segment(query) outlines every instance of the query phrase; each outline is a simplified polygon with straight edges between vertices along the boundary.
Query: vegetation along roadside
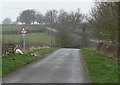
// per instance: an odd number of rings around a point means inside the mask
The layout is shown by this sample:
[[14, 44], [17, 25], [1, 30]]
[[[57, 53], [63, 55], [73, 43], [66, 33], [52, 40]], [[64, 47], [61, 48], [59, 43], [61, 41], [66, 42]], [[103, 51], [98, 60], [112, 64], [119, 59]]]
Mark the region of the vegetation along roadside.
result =
[[93, 83], [118, 83], [118, 66], [117, 59], [112, 57], [106, 56], [97, 52], [98, 51], [94, 51], [90, 49], [86, 48], [85, 48], [81, 50], [82, 53], [86, 63], [87, 69], [88, 67], [88, 72], [90, 76]]
[[27, 64], [31, 63], [36, 60], [40, 58], [42, 58], [46, 56], [56, 50], [56, 48], [41, 48], [39, 49], [35, 49], [27, 53], [22, 55], [16, 54], [9, 55], [5, 56], [3, 56], [2, 61], [2, 75], [3, 77], [8, 74], [9, 74], [19, 68], [26, 65]]

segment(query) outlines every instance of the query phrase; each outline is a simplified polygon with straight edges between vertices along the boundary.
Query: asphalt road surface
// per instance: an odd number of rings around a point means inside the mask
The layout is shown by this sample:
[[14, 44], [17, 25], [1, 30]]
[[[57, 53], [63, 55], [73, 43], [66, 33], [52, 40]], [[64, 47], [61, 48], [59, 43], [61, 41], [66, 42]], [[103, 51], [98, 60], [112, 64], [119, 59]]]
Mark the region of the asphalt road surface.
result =
[[90, 83], [90, 80], [85, 67], [84, 62], [79, 49], [64, 49], [64, 48], [56, 51], [50, 55], [46, 57], [41, 60], [37, 60], [37, 61], [26, 66], [21, 68], [9, 75], [3, 78], [3, 83]]

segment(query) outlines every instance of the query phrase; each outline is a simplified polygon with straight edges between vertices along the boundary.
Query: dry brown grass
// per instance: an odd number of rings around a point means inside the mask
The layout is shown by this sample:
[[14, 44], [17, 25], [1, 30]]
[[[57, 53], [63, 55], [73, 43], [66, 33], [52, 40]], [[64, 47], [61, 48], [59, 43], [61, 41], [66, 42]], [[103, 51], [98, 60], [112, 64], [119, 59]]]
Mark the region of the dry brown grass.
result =
[[118, 57], [118, 43], [106, 42], [108, 43], [102, 43], [104, 44], [99, 43], [98, 46], [97, 50], [101, 52], [103, 54], [108, 55], [114, 57]]

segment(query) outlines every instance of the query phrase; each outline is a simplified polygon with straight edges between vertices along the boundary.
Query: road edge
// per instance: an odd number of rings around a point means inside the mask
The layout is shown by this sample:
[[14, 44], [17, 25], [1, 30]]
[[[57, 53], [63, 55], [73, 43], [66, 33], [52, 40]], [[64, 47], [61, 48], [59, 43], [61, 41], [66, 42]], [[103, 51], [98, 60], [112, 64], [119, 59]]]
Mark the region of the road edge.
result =
[[81, 48], [79, 51], [81, 57], [81, 61], [82, 61], [84, 66], [83, 66], [86, 72], [86, 74], [90, 83], [92, 83], [92, 81], [89, 74], [88, 68], [87, 68], [85, 60], [83, 55], [81, 51]]

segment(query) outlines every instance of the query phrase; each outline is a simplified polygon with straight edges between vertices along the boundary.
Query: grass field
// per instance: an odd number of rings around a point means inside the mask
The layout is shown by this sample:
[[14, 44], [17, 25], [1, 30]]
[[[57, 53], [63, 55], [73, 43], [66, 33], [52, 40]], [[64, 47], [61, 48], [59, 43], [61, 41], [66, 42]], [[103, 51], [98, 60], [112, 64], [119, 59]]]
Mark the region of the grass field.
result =
[[[36, 46], [42, 46], [40, 45], [45, 46], [43, 45], [47, 46], [45, 45], [50, 46], [51, 42], [51, 37], [48, 35], [44, 33], [30, 33], [28, 34], [27, 34], [25, 38], [26, 40], [26, 46], [33, 46], [31, 45]], [[2, 38], [4, 44], [5, 43], [17, 43], [22, 44], [22, 40], [23, 38], [21, 34], [16, 35], [14, 34], [12, 35], [3, 35], [3, 40]], [[52, 40], [54, 43], [55, 40], [53, 36]]]
[[55, 50], [57, 49], [53, 48], [40, 48], [42, 49], [38, 49], [31, 52], [34, 53], [38, 53], [38, 56], [34, 56], [29, 54], [30, 53], [21, 55], [18, 54], [14, 54], [16, 55], [12, 54], [14, 55], [3, 56], [2, 61], [2, 76], [4, 76], [12, 72], [21, 67], [34, 61], [41, 58], [45, 57], [45, 55], [47, 55], [51, 53]]
[[0, 33], [0, 44], [2, 41], [2, 35]]
[[117, 60], [115, 59], [104, 55], [90, 49], [83, 49], [81, 50], [85, 60], [88, 70], [90, 77], [93, 83], [118, 83], [118, 67]]
[[[23, 26], [21, 25], [2, 25], [1, 24], [0, 29], [2, 29], [2, 31], [20, 31], [21, 30]], [[25, 26], [27, 30], [35, 29], [32, 27], [32, 26]]]
[[[28, 33], [26, 37], [25, 36], [26, 42], [26, 46], [33, 46], [31, 45], [36, 46], [47, 46], [45, 45], [50, 46], [51, 44], [51, 39], [50, 35], [43, 33]], [[23, 37], [22, 38], [21, 34], [16, 34], [18, 35], [14, 34], [7, 35], [6, 34], [2, 36], [3, 43], [14, 43], [14, 44], [18, 43], [22, 45], [22, 41]], [[2, 28], [2, 31], [20, 31], [21, 30], [23, 26], [17, 25], [3, 25], [2, 27], [1, 29], [1, 24], [0, 27], [1, 30]], [[32, 29], [36, 30], [38, 28], [35, 26], [25, 26], [27, 30], [34, 30]], [[53, 36], [52, 40], [53, 42], [53, 46], [55, 44], [55, 40]], [[1, 35], [0, 38], [1, 40]]]

